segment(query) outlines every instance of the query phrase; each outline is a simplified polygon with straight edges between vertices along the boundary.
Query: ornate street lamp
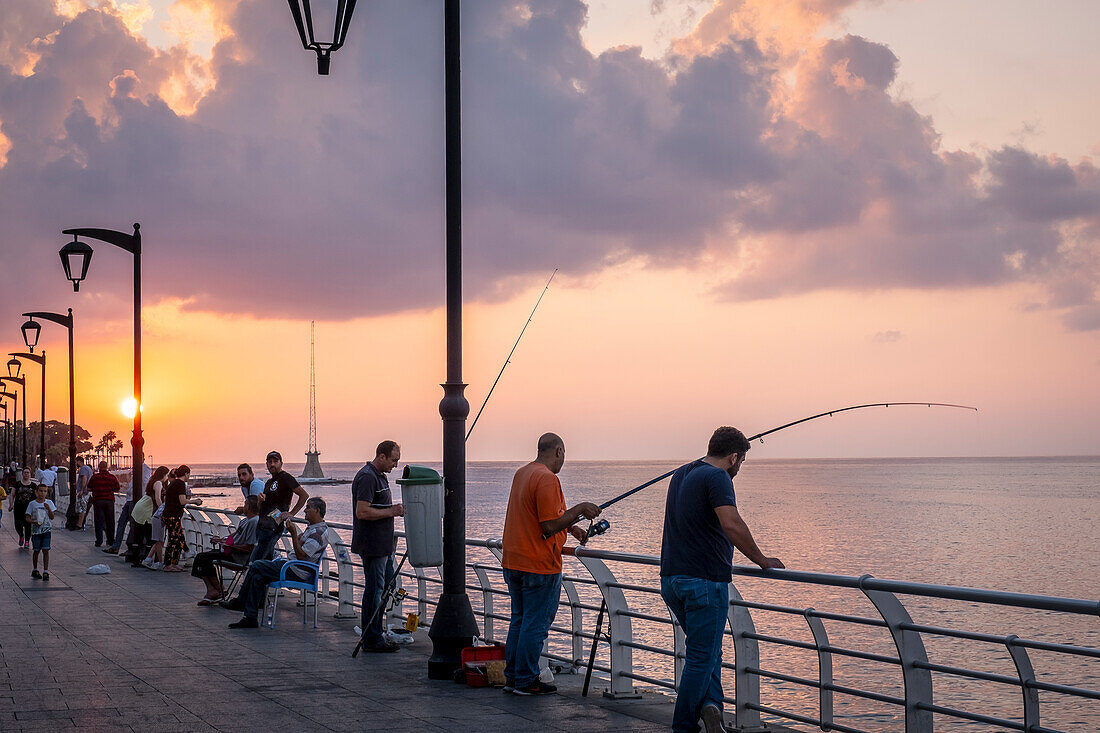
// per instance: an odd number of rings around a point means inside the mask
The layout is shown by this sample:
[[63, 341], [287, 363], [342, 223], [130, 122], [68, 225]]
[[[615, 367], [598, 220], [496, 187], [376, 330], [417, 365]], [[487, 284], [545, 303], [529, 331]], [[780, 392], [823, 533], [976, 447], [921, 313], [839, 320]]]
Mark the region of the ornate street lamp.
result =
[[41, 325], [32, 319], [27, 321], [21, 326], [21, 330], [25, 344], [27, 345], [29, 351], [33, 353], [33, 351], [38, 342], [41, 330]]
[[18, 378], [21, 372], [21, 363], [18, 359], [12, 358], [7, 363], [7, 368], [9, 377]]
[[[78, 516], [76, 508], [76, 477], [75, 404], [74, 373], [74, 351], [73, 330], [74, 322], [71, 307], [66, 315], [49, 312], [29, 312], [21, 315], [30, 319], [23, 327], [25, 341], [32, 352], [34, 346], [28, 337], [28, 324], [39, 325], [33, 321], [34, 318], [54, 322], [66, 327], [68, 334], [69, 377], [69, 489], [70, 498], [66, 516], [66, 528], [75, 529]], [[35, 344], [38, 340], [37, 330], [33, 336]]]
[[[139, 223], [134, 223], [132, 234], [111, 230], [95, 228], [79, 228], [63, 230], [63, 234], [72, 235], [75, 239], [59, 251], [67, 278], [74, 283], [74, 291], [78, 290], [79, 284], [87, 274], [92, 252], [91, 247], [79, 241], [78, 237], [85, 237], [111, 244], [133, 254], [134, 330], [134, 397], [138, 406], [134, 416], [133, 436], [131, 440], [132, 452], [132, 478], [131, 491], [134, 499], [142, 489], [142, 465], [144, 461], [143, 450], [144, 443], [141, 419], [141, 265], [142, 244]], [[78, 277], [74, 268], [79, 264], [80, 269]]]
[[[22, 402], [22, 421], [23, 427], [22, 434], [21, 467], [26, 467], [27, 445], [26, 392], [25, 379], [17, 376], [0, 376], [0, 383], [6, 382], [10, 382], [19, 386], [22, 392], [23, 397]], [[15, 399], [15, 408], [17, 409], [19, 404], [18, 393], [8, 395]], [[8, 362], [9, 372], [11, 369], [11, 361]], [[13, 449], [15, 440], [13, 435]], [[13, 408], [13, 419], [15, 416]]]
[[[461, 650], [472, 644], [479, 632], [466, 589], [466, 480], [465, 425], [469, 412], [462, 375], [462, 276], [461, 197], [460, 0], [444, 0], [444, 92], [445, 132], [447, 366], [443, 398], [438, 406], [443, 425], [444, 515], [443, 526], [444, 562], [442, 572], [443, 588], [436, 607], [429, 635], [433, 643], [433, 652], [428, 664], [428, 676], [432, 679], [451, 679], [453, 671], [460, 667]], [[301, 6], [308, 6], [307, 0], [288, 0], [305, 48], [311, 48], [312, 31], [302, 23], [305, 18]], [[355, 2], [339, 2], [337, 14], [337, 42], [343, 42]], [[329, 53], [339, 47], [331, 45], [323, 52], [318, 47], [319, 73], [327, 74]]]
[[[333, 29], [331, 40], [318, 40], [315, 31], [314, 15], [310, 0], [289, 0], [289, 5], [304, 49], [313, 51], [317, 54], [318, 70], [319, 75], [329, 75], [330, 54], [343, 45], [357, 0], [336, 0], [335, 9], [331, 25]], [[325, 28], [329, 23], [318, 23], [318, 27]], [[328, 16], [328, 10], [323, 15]]]
[[19, 352], [8, 354], [16, 359], [26, 359], [38, 363], [41, 367], [41, 408], [40, 431], [39, 462], [39, 468], [47, 468], [45, 452], [45, 405], [46, 363], [46, 352], [43, 350], [40, 355]]
[[79, 292], [79, 283], [86, 278], [93, 252], [90, 246], [80, 241], [74, 236], [74, 241], [66, 245], [59, 251], [66, 277], [74, 285], [74, 292]]

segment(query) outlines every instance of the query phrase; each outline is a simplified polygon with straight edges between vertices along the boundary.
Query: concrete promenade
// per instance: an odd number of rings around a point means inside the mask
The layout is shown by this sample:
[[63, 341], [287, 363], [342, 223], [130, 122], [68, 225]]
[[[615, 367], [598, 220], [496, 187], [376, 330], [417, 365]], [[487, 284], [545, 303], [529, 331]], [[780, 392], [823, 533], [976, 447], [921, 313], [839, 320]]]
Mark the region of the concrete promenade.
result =
[[[217, 608], [198, 608], [202, 584], [186, 573], [170, 574], [137, 569], [94, 548], [91, 520], [87, 532], [54, 531], [50, 581], [32, 580], [30, 550], [18, 550], [10, 514], [5, 510], [0, 538], [0, 731], [92, 730], [99, 731], [367, 731], [548, 731], [653, 732], [670, 730], [672, 698], [649, 692], [640, 700], [610, 701], [597, 694], [580, 698], [581, 676], [559, 675], [559, 695], [524, 699], [493, 689], [478, 689], [426, 679], [426, 661], [432, 643], [419, 631], [415, 643], [394, 654], [351, 657], [354, 621], [332, 619], [332, 606], [322, 605], [318, 629], [302, 625], [294, 591], [281, 602], [274, 630], [228, 630], [239, 614]], [[86, 575], [85, 568], [103, 561], [113, 568], [109, 576]]]

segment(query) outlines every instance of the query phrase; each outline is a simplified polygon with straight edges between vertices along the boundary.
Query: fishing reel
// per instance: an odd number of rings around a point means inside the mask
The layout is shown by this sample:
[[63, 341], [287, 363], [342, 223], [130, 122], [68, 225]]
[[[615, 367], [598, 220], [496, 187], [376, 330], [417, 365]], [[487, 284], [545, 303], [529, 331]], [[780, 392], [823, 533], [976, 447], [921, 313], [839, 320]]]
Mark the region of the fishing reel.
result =
[[610, 525], [609, 521], [605, 519], [602, 519], [598, 521], [592, 520], [587, 530], [587, 537], [590, 538], [594, 536], [601, 535], [608, 531], [610, 529]]

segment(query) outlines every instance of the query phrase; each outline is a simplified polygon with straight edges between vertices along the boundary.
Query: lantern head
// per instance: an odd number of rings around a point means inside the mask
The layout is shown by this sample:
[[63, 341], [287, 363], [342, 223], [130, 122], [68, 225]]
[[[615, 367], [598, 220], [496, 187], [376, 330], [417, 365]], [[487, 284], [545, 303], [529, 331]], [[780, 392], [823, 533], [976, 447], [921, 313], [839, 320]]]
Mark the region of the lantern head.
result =
[[[339, 49], [344, 43], [354, 8], [357, 0], [326, 0], [317, 4], [328, 6], [323, 13], [324, 17], [315, 18], [311, 0], [288, 0], [289, 4], [303, 47], [316, 53], [318, 64], [318, 74], [329, 75], [330, 57], [332, 52]], [[319, 39], [315, 32], [315, 27], [320, 28], [333, 27], [331, 37], [326, 33]]]
[[74, 236], [74, 240], [62, 247], [59, 253], [65, 272], [66, 278], [72, 282], [74, 287], [74, 292], [78, 292], [80, 282], [84, 280], [88, 271], [93, 251], [90, 246], [80, 241]]
[[23, 335], [24, 341], [28, 348], [32, 353], [38, 342], [41, 329], [40, 325], [31, 318], [20, 327]]

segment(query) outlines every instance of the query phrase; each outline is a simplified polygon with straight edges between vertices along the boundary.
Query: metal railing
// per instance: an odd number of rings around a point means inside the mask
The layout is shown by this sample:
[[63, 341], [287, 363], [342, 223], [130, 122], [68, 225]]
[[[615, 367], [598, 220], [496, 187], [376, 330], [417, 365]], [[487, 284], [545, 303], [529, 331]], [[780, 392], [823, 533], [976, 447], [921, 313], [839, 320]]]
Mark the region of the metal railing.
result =
[[[766, 571], [737, 565], [733, 574], [749, 583], [792, 584], [783, 597], [796, 597], [800, 586], [819, 586], [835, 591], [854, 591], [871, 604], [877, 615], [823, 611], [797, 605], [749, 600], [731, 583], [727, 633], [734, 655], [722, 668], [732, 674], [734, 695], [725, 701], [735, 710], [737, 725], [743, 729], [767, 728], [760, 714], [830, 730], [865, 733], [864, 729], [839, 720], [834, 711], [835, 696], [876, 703], [893, 712], [891, 731], [904, 726], [905, 733], [929, 733], [938, 717], [1031, 733], [1053, 733], [1059, 729], [1042, 726], [1039, 693], [1088, 704], [1090, 708], [1072, 711], [1079, 731], [1100, 729], [1100, 692], [1083, 686], [1041, 680], [1036, 673], [1030, 652], [1055, 655], [1058, 670], [1080, 679], [1100, 679], [1100, 647], [915, 623], [898, 595], [1054, 615], [1100, 617], [1100, 602], [970, 588], [785, 570]], [[567, 667], [583, 667], [586, 648], [598, 635], [585, 625], [605, 603], [609, 622], [606, 645], [594, 669], [607, 675], [608, 697], [636, 697], [635, 683], [676, 690], [685, 657], [685, 637], [663, 603], [656, 580], [659, 557], [577, 548], [567, 560], [558, 617], [543, 655]], [[485, 643], [503, 643], [509, 615], [498, 602], [508, 595], [500, 571], [500, 540], [466, 540], [470, 551], [468, 587]], [[321, 565], [320, 600], [334, 604], [336, 618], [358, 618], [363, 585], [360, 566], [349, 552], [350, 524], [329, 523], [334, 535]], [[986, 709], [972, 710], [934, 702], [933, 691], [951, 692], [953, 683], [933, 686], [941, 675], [951, 680], [966, 680], [1017, 691], [1019, 698], [1014, 719]], [[1002, 674], [930, 661], [925, 642], [933, 637], [998, 649], [1011, 660], [1013, 674]], [[183, 526], [193, 550], [209, 549], [211, 536], [228, 534], [239, 517], [223, 510], [190, 507]], [[411, 583], [405, 603], [414, 603], [424, 626], [428, 624], [441, 581], [435, 569], [413, 568], [402, 573], [401, 583]], [[894, 675], [874, 690], [835, 682], [835, 658], [882, 665]], [[810, 652], [817, 678], [762, 667], [760, 646]], [[816, 715], [784, 709], [761, 697], [761, 679], [787, 690], [799, 688], [817, 691]], [[880, 635], [882, 650], [872, 651], [832, 643], [825, 622]], [[755, 620], [773, 615], [804, 620], [809, 641], [758, 632]], [[637, 665], [635, 652], [659, 661]], [[624, 576], [642, 576], [642, 582], [622, 582]], [[635, 621], [654, 632], [635, 632]], [[618, 578], [608, 564], [621, 568]]]

